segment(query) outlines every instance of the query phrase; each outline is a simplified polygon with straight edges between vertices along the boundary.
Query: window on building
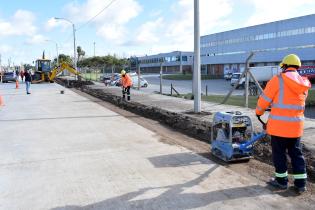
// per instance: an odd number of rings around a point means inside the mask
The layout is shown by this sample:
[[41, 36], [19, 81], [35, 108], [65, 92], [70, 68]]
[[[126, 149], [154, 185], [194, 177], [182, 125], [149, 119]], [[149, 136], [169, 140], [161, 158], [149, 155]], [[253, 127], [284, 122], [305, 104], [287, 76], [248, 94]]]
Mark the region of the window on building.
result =
[[182, 61], [188, 61], [188, 60], [187, 56], [182, 56]]

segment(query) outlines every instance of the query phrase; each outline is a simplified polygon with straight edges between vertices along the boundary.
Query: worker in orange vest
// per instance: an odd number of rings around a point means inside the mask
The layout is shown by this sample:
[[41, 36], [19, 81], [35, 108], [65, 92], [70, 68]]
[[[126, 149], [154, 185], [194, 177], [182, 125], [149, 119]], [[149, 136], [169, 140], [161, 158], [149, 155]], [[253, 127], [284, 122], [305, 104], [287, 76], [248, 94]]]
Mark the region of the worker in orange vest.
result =
[[123, 99], [125, 99], [125, 95], [127, 92], [127, 100], [130, 101], [130, 89], [132, 85], [132, 81], [131, 77], [127, 74], [125, 70], [122, 70], [121, 73], [121, 81], [122, 89]]
[[274, 168], [275, 166], [275, 178], [268, 182], [271, 185], [280, 189], [288, 189], [288, 178], [286, 152], [287, 150], [292, 164], [295, 190], [299, 193], [306, 191], [306, 181], [307, 177], [305, 161], [301, 149], [300, 141], [303, 134], [305, 102], [308, 94], [308, 90], [311, 88], [311, 84], [308, 79], [299, 75], [297, 71], [301, 66], [301, 62], [298, 56], [294, 54], [291, 54], [284, 57], [280, 65], [283, 70], [281, 74], [273, 77], [267, 84], [265, 89], [259, 98], [256, 109], [256, 115], [260, 116], [264, 114], [265, 110], [271, 106], [271, 112], [267, 124], [267, 133], [271, 136], [271, 140]]

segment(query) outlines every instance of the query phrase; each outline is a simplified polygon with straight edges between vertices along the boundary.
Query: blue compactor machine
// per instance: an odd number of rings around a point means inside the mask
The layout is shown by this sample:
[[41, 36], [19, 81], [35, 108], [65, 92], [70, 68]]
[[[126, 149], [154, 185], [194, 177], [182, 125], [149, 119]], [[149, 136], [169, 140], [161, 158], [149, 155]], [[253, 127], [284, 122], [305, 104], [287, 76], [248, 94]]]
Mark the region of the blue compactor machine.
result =
[[[257, 141], [265, 137], [266, 133], [264, 132], [257, 134], [254, 133], [253, 125], [251, 120], [249, 116], [243, 114], [237, 111], [238, 112], [217, 112], [214, 116], [211, 135], [211, 151], [213, 155], [227, 162], [233, 161], [244, 160], [248, 160], [252, 157], [253, 151], [253, 144]], [[263, 124], [264, 130], [266, 126], [264, 122], [258, 117], [259, 121]]]

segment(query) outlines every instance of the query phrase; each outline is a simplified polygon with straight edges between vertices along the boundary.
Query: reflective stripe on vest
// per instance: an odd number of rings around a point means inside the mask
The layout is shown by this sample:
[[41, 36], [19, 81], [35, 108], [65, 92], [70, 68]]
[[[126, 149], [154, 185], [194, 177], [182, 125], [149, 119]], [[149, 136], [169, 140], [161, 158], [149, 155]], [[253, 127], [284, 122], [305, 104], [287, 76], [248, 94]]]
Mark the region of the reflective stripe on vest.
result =
[[299, 122], [304, 120], [304, 117], [295, 117], [279, 116], [271, 114], [269, 116], [270, 119], [283, 121], [294, 122]]
[[284, 178], [288, 176], [288, 173], [286, 172], [284, 173], [275, 173], [275, 176], [279, 178]]
[[274, 103], [273, 102], [272, 107], [277, 108], [285, 109], [298, 110], [304, 110], [305, 108], [305, 106], [297, 105], [285, 104], [283, 103], [284, 93], [284, 83], [283, 79], [281, 75], [278, 75], [279, 83], [279, 98], [278, 103]]
[[260, 111], [264, 111], [261, 107], [257, 105], [256, 108], [257, 109]]
[[263, 92], [260, 96], [265, 100], [270, 103], [273, 102], [271, 101], [273, 100], [268, 97], [267, 97]]
[[306, 179], [307, 178], [307, 174], [305, 173], [303, 174], [293, 174], [294, 179]]

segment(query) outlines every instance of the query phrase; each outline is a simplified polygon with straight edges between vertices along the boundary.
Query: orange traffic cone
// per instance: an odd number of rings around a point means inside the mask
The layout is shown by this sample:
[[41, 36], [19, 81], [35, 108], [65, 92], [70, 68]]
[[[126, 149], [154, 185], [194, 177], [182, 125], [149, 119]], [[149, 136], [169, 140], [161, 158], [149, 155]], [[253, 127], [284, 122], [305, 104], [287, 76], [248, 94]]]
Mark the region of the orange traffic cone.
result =
[[4, 101], [2, 96], [0, 94], [0, 107], [3, 106], [4, 106]]
[[16, 81], [16, 89], [20, 88], [19, 87], [19, 83], [17, 79]]

